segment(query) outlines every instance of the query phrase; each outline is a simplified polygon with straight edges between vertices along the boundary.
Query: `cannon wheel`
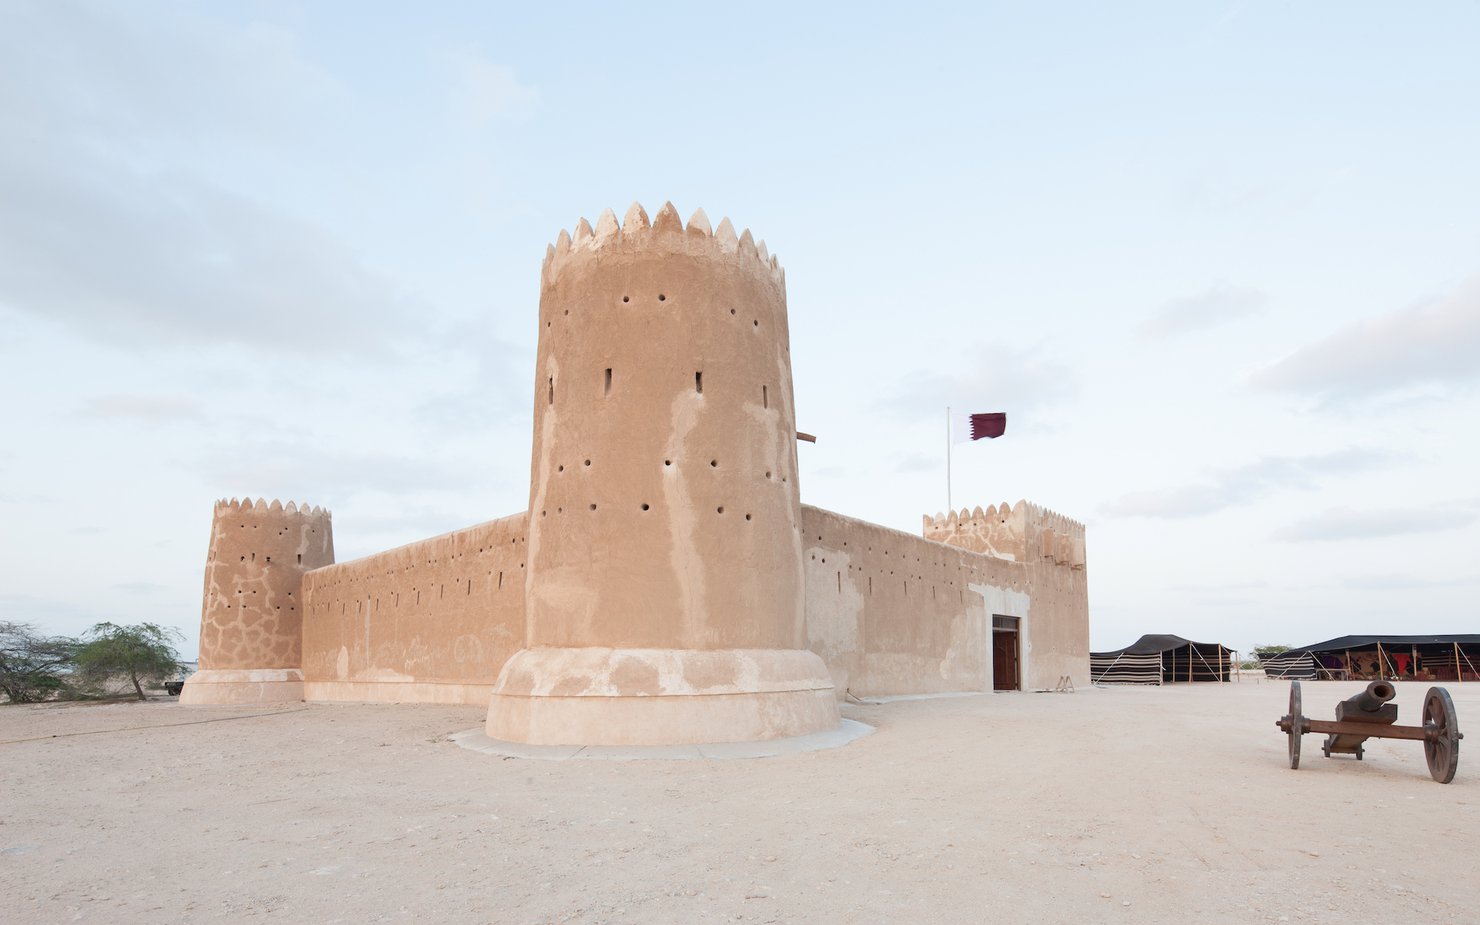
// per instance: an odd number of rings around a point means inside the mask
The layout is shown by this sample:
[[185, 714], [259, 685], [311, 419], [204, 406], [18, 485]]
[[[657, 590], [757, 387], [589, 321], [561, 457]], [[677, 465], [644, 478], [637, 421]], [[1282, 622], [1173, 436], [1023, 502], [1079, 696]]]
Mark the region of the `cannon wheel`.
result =
[[1454, 705], [1446, 688], [1434, 687], [1429, 690], [1426, 696], [1422, 713], [1424, 727], [1433, 727], [1431, 734], [1424, 741], [1425, 755], [1431, 775], [1435, 781], [1445, 784], [1452, 782], [1457, 770], [1459, 737]]
[[1299, 681], [1292, 681], [1289, 702], [1289, 716], [1290, 724], [1287, 732], [1288, 740], [1289, 765], [1291, 769], [1299, 769], [1303, 720], [1301, 690]]

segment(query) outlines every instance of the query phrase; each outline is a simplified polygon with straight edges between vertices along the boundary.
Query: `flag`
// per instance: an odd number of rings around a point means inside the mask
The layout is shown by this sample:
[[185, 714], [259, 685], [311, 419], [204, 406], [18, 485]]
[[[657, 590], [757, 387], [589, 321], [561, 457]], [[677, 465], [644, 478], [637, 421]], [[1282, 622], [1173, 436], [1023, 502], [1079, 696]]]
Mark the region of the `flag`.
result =
[[1004, 435], [1006, 424], [1006, 413], [996, 413], [954, 414], [951, 423], [953, 442], [958, 443], [973, 441], [985, 438], [994, 438]]

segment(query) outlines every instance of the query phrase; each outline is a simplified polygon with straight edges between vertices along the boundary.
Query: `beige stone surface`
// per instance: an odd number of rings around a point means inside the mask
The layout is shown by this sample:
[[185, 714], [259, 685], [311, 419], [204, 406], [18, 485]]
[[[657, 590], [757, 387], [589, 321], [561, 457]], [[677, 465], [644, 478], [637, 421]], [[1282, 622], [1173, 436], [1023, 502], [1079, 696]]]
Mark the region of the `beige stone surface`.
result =
[[383, 681], [320, 681], [304, 682], [302, 700], [320, 702], [394, 703], [486, 705], [494, 687], [492, 683], [467, 683], [448, 681], [387, 680]]
[[300, 668], [303, 612], [301, 585], [305, 572], [334, 562], [330, 512], [315, 508], [247, 500], [216, 503], [206, 568], [199, 655], [200, 669], [239, 669]]
[[977, 542], [974, 535], [950, 531], [932, 530], [927, 518], [926, 539], [813, 507], [803, 505], [808, 627], [811, 648], [823, 657], [839, 687], [862, 696], [991, 689], [991, 618], [995, 615], [1018, 617], [1021, 629], [1022, 684], [1027, 689], [1053, 689], [1061, 676], [1070, 676], [1076, 684], [1088, 683], [1088, 603], [1085, 570], [1038, 559], [1018, 560], [1015, 556], [1039, 535], [1042, 523], [1058, 525], [1057, 517], [1019, 501], [1015, 525], [999, 529], [991, 542]]
[[309, 573], [304, 580], [303, 594], [307, 610], [303, 633], [303, 664], [309, 699], [379, 700], [407, 702], [467, 702], [481, 687], [483, 704], [505, 660], [523, 646], [525, 615], [526, 516], [520, 513]]
[[[0, 789], [0, 889], [7, 921], [34, 923], [282, 922], [623, 923], [768, 922], [1231, 923], [1474, 922], [1480, 894], [1472, 866], [1480, 851], [1480, 754], [1463, 743], [1458, 778], [1447, 787], [1431, 782], [1415, 742], [1374, 742], [1364, 762], [1323, 758], [1307, 736], [1307, 766], [1290, 772], [1275, 720], [1285, 710], [1286, 685], [1245, 683], [903, 701], [843, 708], [878, 730], [841, 749], [745, 761], [531, 761], [477, 754], [450, 743], [446, 734], [480, 725], [480, 707], [312, 704], [277, 709], [146, 705], [0, 707], [0, 746], [6, 768], [24, 768]], [[1323, 715], [1361, 683], [1306, 683], [1308, 712]], [[1462, 728], [1480, 729], [1480, 684], [1450, 684]], [[1424, 685], [1399, 684], [1400, 722], [1416, 722]]]
[[1015, 505], [1001, 504], [924, 518], [923, 535], [930, 540], [1022, 563], [1012, 587], [1028, 597], [1026, 602], [994, 587], [982, 590], [991, 613], [1026, 617], [1025, 687], [1051, 689], [1066, 675], [1077, 684], [1088, 683], [1089, 610], [1084, 524], [1020, 499]]
[[747, 231], [737, 242], [684, 228], [669, 204], [653, 225], [635, 204], [619, 231], [605, 218], [592, 236], [561, 236], [542, 273], [534, 414], [529, 537], [528, 644], [532, 646], [709, 649], [805, 647], [794, 416], [784, 282], [779, 268], [760, 256]]
[[[536, 366], [524, 652], [504, 667], [489, 705], [488, 735], [538, 744], [687, 744], [801, 735], [838, 724], [827, 668], [806, 647], [796, 443], [784, 276], [777, 261], [745, 231], [737, 237], [727, 219], [712, 233], [702, 211], [685, 226], [670, 203], [652, 219], [635, 203], [620, 226], [609, 212], [592, 228], [582, 220], [573, 236], [562, 231], [543, 264]], [[754, 675], [723, 669], [714, 692], [706, 679], [667, 683], [660, 664], [643, 654], [659, 649], [686, 670], [741, 666], [745, 659], [705, 660], [702, 652], [774, 650], [770, 662], [805, 663], [805, 686], [785, 691], [766, 690]], [[582, 653], [615, 649], [606, 670], [591, 670]]]
[[186, 705], [205, 705], [296, 702], [306, 698], [302, 671], [295, 669], [204, 669], [195, 672], [181, 690], [179, 702]]
[[[637, 744], [727, 742], [806, 734], [837, 725], [837, 709], [820, 694], [915, 694], [992, 688], [994, 615], [1019, 621], [1018, 673], [1025, 688], [1052, 688], [1065, 676], [1083, 685], [1088, 677], [1088, 598], [1083, 525], [1024, 501], [924, 518], [924, 539], [800, 504], [785, 273], [763, 243], [697, 211], [686, 225], [668, 203], [652, 219], [635, 203], [620, 223], [611, 211], [558, 236], [541, 268], [529, 511], [336, 565], [328, 512], [260, 501], [218, 503], [209, 547], [201, 633], [201, 673], [186, 684], [187, 705], [282, 700], [468, 703], [488, 699], [488, 734], [533, 743]], [[289, 671], [300, 676], [253, 680], [216, 673]]]
[[839, 716], [833, 684], [823, 661], [812, 651], [773, 649], [727, 650], [542, 647], [519, 652], [504, 666], [489, 708], [486, 731], [490, 738], [539, 745], [671, 745], [755, 741], [804, 735], [837, 726]]

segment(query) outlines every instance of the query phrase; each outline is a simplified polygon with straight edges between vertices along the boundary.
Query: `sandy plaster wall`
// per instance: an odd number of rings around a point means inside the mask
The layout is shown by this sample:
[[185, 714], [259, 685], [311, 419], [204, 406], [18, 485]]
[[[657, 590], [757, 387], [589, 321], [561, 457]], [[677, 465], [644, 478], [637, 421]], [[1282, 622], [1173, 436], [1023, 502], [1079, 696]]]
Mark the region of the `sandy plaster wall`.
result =
[[307, 699], [482, 702], [506, 660], [523, 645], [527, 516], [520, 513], [307, 574], [304, 581], [303, 666]]
[[[1089, 684], [1089, 632], [1088, 571], [1085, 566], [1070, 564], [1075, 553], [1062, 544], [1063, 531], [1057, 531], [1057, 554], [1066, 557], [1061, 560], [1041, 553], [1026, 563], [1027, 589], [1032, 601], [1032, 625], [1033, 657], [1024, 681], [1025, 685], [1037, 689], [1053, 689], [1062, 676], [1068, 676], [1076, 686]], [[1030, 523], [1027, 534], [1029, 550], [1042, 550], [1042, 526]], [[1078, 561], [1083, 562], [1083, 537], [1080, 533]]]
[[805, 647], [793, 401], [784, 288], [779, 270], [748, 248], [659, 216], [650, 228], [644, 215], [630, 212], [623, 229], [607, 223], [554, 251], [544, 274], [540, 306], [531, 481], [528, 637], [531, 646], [705, 649]]
[[303, 576], [310, 570], [334, 562], [331, 518], [327, 511], [249, 500], [242, 502], [218, 502], [214, 509], [203, 590], [199, 661], [201, 670], [295, 669], [300, 667], [304, 603], [302, 593]]
[[809, 646], [826, 661], [839, 694], [849, 689], [856, 695], [895, 695], [983, 689], [986, 685], [990, 616], [970, 584], [997, 584], [1011, 588], [1024, 577], [1014, 564], [971, 553], [846, 516], [803, 505]]
[[1022, 622], [1024, 688], [1053, 687], [1059, 674], [1082, 675], [1088, 664], [1087, 602], [1082, 571], [995, 558], [805, 505], [803, 511], [809, 646], [825, 660], [839, 691], [850, 690], [857, 695], [892, 695], [991, 689], [991, 615], [1017, 616]]
[[1030, 596], [1032, 614], [992, 609], [992, 613], [1024, 618], [1023, 663], [1023, 684], [1030, 688], [1052, 688], [1066, 675], [1076, 684], [1088, 683], [1088, 596], [1086, 540], [1084, 524], [1026, 501], [924, 517], [923, 533], [928, 539], [1021, 563], [1026, 580], [1023, 587]]

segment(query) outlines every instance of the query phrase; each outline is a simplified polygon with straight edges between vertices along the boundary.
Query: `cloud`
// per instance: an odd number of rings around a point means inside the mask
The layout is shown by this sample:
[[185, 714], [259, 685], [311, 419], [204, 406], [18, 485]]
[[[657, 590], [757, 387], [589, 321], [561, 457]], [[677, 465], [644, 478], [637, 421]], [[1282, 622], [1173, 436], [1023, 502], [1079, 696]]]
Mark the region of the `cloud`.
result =
[[1206, 593], [1239, 591], [1262, 590], [1269, 588], [1269, 583], [1264, 580], [1256, 580], [1243, 582], [1225, 583], [1197, 584], [1184, 584], [1172, 586], [1168, 590], [1183, 592], [1202, 592]]
[[1475, 577], [1465, 577], [1445, 579], [1428, 579], [1405, 575], [1390, 574], [1386, 575], [1364, 575], [1347, 579], [1343, 583], [1348, 589], [1370, 591], [1399, 590], [1417, 590], [1463, 586], [1477, 583], [1480, 579]]
[[965, 372], [917, 372], [903, 378], [884, 406], [901, 417], [916, 418], [926, 414], [939, 414], [941, 406], [948, 404], [955, 408], [985, 411], [1007, 409], [1010, 413], [1010, 428], [1019, 434], [1025, 429], [1045, 429], [1048, 425], [1023, 417], [1024, 413], [1065, 400], [1077, 391], [1078, 381], [1072, 370], [1062, 364], [1043, 358], [1036, 348], [1020, 348], [997, 344], [978, 344], [969, 354], [970, 362], [941, 364], [948, 370], [961, 369]]
[[257, 444], [236, 444], [204, 459], [196, 466], [212, 484], [254, 487], [253, 496], [271, 497], [271, 491], [287, 491], [277, 497], [286, 502], [289, 498], [323, 506], [333, 497], [344, 498], [358, 492], [404, 493], [416, 491], [466, 492], [483, 483], [487, 476], [476, 459], [458, 460], [375, 452], [350, 452], [317, 449], [311, 444], [280, 441], [267, 441]]
[[1165, 304], [1160, 310], [1140, 324], [1138, 330], [1143, 338], [1158, 338], [1202, 330], [1261, 313], [1267, 301], [1266, 295], [1260, 290], [1219, 282], [1198, 295], [1175, 299]]
[[123, 419], [157, 423], [190, 422], [206, 420], [204, 409], [197, 402], [184, 397], [160, 395], [108, 395], [91, 398], [84, 405], [80, 413], [87, 417], [106, 419]]
[[447, 54], [445, 59], [456, 78], [455, 106], [467, 125], [477, 128], [502, 119], [520, 119], [528, 117], [537, 107], [540, 97], [535, 89], [521, 83], [510, 68], [492, 61], [474, 50], [462, 49]]
[[1415, 388], [1463, 384], [1480, 378], [1480, 302], [1480, 275], [1467, 280], [1444, 297], [1381, 315], [1340, 330], [1250, 375], [1250, 383], [1260, 388], [1306, 394], [1335, 404]]
[[390, 283], [329, 232], [182, 165], [186, 158], [233, 179], [235, 159], [314, 130], [326, 105], [336, 99], [334, 82], [299, 56], [292, 36], [263, 26], [231, 30], [193, 20], [187, 13], [147, 21], [100, 6], [25, 2], [0, 6], [0, 111], [5, 111], [7, 140], [0, 152], [0, 307], [57, 323], [86, 338], [133, 347], [164, 345], [244, 345], [280, 352], [315, 352], [328, 338], [352, 348], [388, 350], [400, 330], [411, 327], [411, 308]]
[[148, 582], [134, 581], [130, 582], [115, 583], [111, 586], [113, 589], [133, 594], [150, 594], [170, 590], [167, 586]]
[[1404, 535], [1435, 533], [1466, 527], [1480, 519], [1480, 501], [1470, 500], [1434, 505], [1426, 508], [1401, 508], [1359, 511], [1348, 508], [1336, 508], [1296, 522], [1275, 532], [1273, 539], [1296, 542], [1330, 541], [1383, 538]]
[[447, 390], [422, 401], [416, 406], [416, 415], [444, 425], [467, 426], [469, 422], [490, 422], [515, 417], [526, 422], [531, 413], [533, 381], [534, 348], [515, 344], [497, 335], [484, 318], [476, 322], [458, 322], [440, 327], [428, 335], [427, 344], [435, 353], [435, 361], [441, 370], [439, 381], [448, 386]]
[[0, 246], [0, 302], [17, 311], [58, 322], [91, 339], [134, 346], [175, 345], [245, 345], [287, 353], [320, 352], [326, 340], [351, 348], [388, 350], [397, 333], [409, 326], [410, 310], [390, 282], [367, 268], [340, 242], [322, 230], [188, 175], [145, 176], [118, 165], [83, 164], [76, 160], [24, 163], [0, 153]]
[[944, 464], [943, 457], [939, 455], [935, 456], [919, 453], [914, 453], [898, 459], [895, 463], [893, 471], [897, 473], [904, 474], [926, 471], [933, 471], [941, 468]]
[[1205, 482], [1160, 490], [1129, 493], [1104, 506], [1101, 511], [1107, 515], [1175, 519], [1203, 516], [1284, 490], [1309, 490], [1318, 486], [1323, 478], [1359, 472], [1389, 465], [1398, 456], [1384, 451], [1353, 447], [1343, 450], [1301, 457], [1266, 457], [1245, 466], [1213, 471]]

